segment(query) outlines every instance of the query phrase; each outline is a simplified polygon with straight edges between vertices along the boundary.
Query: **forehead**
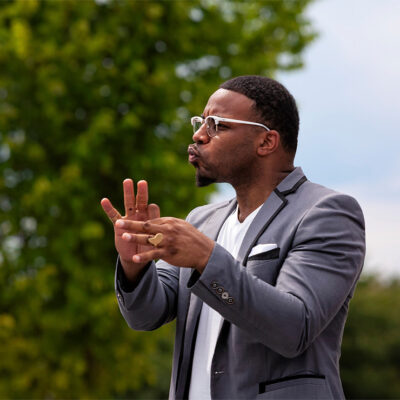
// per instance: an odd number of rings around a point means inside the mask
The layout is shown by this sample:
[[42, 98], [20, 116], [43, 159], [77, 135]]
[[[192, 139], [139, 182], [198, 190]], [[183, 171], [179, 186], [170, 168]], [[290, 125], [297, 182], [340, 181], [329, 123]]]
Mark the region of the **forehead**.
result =
[[254, 116], [255, 112], [254, 107], [255, 102], [246, 96], [242, 94], [229, 90], [223, 89], [219, 89], [211, 95], [204, 110], [204, 116], [212, 115], [236, 119], [244, 119]]

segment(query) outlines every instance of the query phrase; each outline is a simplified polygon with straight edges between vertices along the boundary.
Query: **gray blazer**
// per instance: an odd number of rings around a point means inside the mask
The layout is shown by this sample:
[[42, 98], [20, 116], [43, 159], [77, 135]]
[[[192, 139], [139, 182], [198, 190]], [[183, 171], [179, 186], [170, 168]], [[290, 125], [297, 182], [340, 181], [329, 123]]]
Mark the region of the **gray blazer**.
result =
[[[211, 394], [214, 399], [336, 399], [344, 398], [339, 372], [340, 346], [349, 303], [362, 268], [365, 252], [365, 239], [363, 215], [358, 203], [352, 198], [308, 181], [300, 168], [296, 169], [283, 180], [267, 199], [249, 228], [236, 259], [217, 243], [202, 275], [190, 268], [177, 268], [162, 261], [151, 263], [134, 289], [127, 286], [120, 266], [117, 262], [116, 291], [121, 312], [130, 327], [136, 330], [153, 330], [176, 318], [176, 332], [170, 392], [170, 399], [187, 398], [198, 321], [203, 301], [224, 316], [211, 367]], [[224, 221], [237, 205], [234, 199], [220, 204], [208, 205], [194, 209], [186, 219], [215, 241]], [[277, 244], [275, 249], [249, 256], [252, 249], [258, 244]]]

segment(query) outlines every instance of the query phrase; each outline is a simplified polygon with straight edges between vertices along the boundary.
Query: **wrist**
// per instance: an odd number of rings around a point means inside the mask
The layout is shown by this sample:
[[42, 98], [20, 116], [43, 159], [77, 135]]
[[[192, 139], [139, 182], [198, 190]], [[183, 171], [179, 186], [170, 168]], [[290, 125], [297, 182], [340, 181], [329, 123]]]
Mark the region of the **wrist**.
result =
[[205, 249], [203, 257], [199, 257], [199, 261], [195, 266], [194, 268], [201, 274], [203, 272], [207, 265], [213, 251], [215, 244], [215, 242], [210, 239], [209, 240]]
[[146, 263], [135, 263], [131, 260], [127, 260], [120, 257], [120, 261], [125, 277], [128, 281], [132, 283], [136, 283], [138, 281], [138, 277], [146, 265]]

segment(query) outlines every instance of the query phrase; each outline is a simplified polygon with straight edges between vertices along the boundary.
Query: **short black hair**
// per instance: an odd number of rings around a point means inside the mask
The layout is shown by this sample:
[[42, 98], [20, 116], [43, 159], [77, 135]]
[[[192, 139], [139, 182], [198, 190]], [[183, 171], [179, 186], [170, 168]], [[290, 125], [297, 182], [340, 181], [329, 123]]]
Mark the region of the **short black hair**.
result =
[[255, 110], [260, 116], [268, 127], [279, 132], [283, 148], [287, 151], [294, 154], [297, 148], [297, 144], [299, 127], [299, 118], [298, 111], [295, 100], [288, 90], [280, 83], [268, 77], [253, 75], [246, 75], [233, 78], [221, 84], [220, 88], [241, 93], [255, 102]]

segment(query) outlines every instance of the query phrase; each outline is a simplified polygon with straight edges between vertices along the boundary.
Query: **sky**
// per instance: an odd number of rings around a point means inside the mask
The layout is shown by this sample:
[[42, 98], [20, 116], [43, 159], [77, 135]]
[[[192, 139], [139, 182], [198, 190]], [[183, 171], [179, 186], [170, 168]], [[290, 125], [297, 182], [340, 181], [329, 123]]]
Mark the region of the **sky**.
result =
[[[304, 68], [297, 71], [281, 73], [275, 78], [287, 87], [296, 99], [299, 108], [301, 123], [299, 135], [299, 145], [295, 162], [295, 166], [301, 166], [309, 180], [354, 196], [362, 207], [366, 222], [367, 250], [364, 273], [374, 273], [383, 278], [400, 277], [400, 258], [397, 254], [400, 244], [400, 134], [400, 0], [319, 0], [309, 6], [307, 14], [319, 36], [304, 53]], [[235, 196], [233, 190], [227, 184], [220, 184], [218, 196], [213, 195], [212, 202]]]

